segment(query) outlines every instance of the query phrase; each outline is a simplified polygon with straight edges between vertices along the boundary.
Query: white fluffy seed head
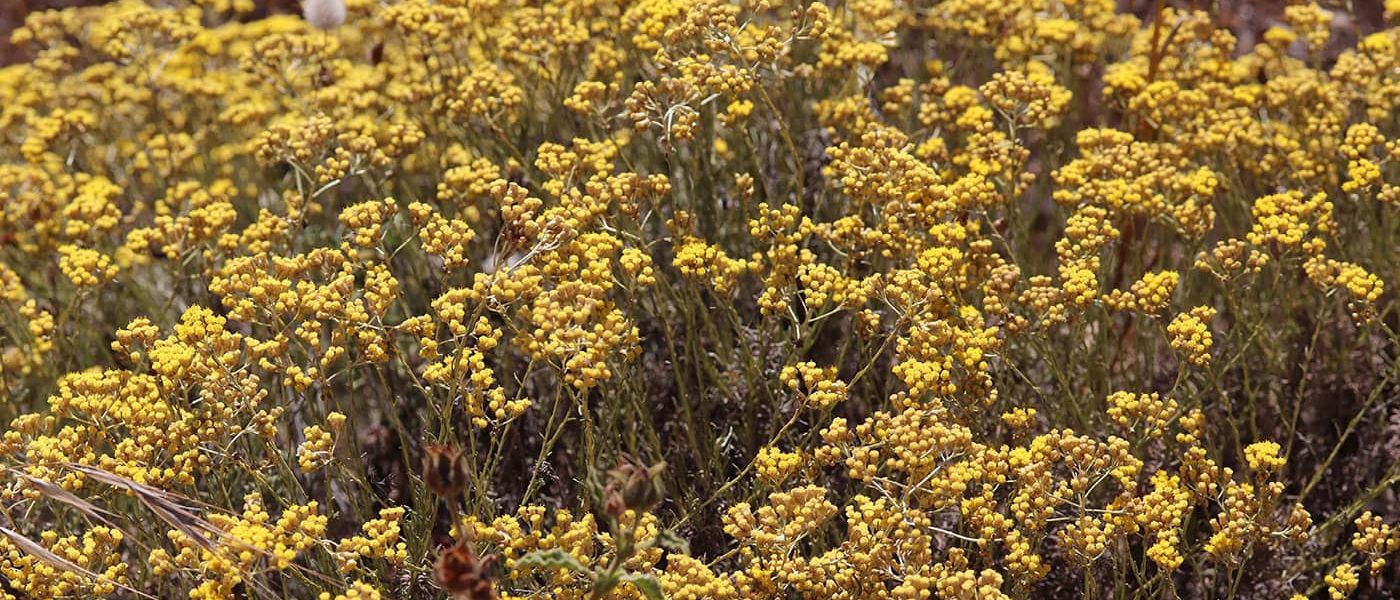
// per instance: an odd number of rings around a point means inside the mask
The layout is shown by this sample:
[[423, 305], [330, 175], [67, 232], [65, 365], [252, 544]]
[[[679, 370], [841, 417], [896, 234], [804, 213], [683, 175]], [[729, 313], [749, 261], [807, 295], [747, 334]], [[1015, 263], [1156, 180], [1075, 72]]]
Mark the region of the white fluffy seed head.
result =
[[318, 29], [327, 30], [339, 27], [346, 19], [346, 9], [344, 0], [303, 0], [303, 17], [309, 24]]

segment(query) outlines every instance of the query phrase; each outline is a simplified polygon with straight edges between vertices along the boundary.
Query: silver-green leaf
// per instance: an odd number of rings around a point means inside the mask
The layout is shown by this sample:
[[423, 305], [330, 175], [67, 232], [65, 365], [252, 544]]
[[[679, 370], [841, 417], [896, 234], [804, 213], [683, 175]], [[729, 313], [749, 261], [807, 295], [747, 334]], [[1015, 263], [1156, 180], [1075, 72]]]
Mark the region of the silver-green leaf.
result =
[[521, 557], [516, 563], [521, 566], [544, 569], [566, 569], [580, 573], [586, 573], [590, 571], [572, 555], [561, 549], [550, 549], [552, 550], [531, 552]]
[[665, 595], [659, 582], [654, 576], [647, 574], [634, 574], [623, 576], [623, 581], [630, 583], [638, 589], [649, 600], [665, 600]]

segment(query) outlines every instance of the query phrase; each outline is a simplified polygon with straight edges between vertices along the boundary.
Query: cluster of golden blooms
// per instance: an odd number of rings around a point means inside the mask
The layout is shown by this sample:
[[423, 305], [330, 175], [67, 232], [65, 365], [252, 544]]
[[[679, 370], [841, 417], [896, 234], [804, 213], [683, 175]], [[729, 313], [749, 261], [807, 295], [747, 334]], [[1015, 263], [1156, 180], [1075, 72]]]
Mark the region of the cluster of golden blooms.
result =
[[760, 450], [755, 459], [755, 466], [758, 478], [776, 487], [781, 485], [791, 475], [804, 464], [803, 456], [797, 452], [785, 452], [773, 447], [767, 447]]
[[113, 263], [110, 257], [94, 250], [82, 248], [69, 244], [60, 247], [58, 251], [60, 255], [59, 266], [64, 275], [76, 286], [86, 288], [95, 287], [110, 281], [118, 274], [119, 267]]
[[362, 534], [341, 539], [336, 546], [335, 554], [340, 563], [340, 571], [345, 572], [355, 571], [360, 565], [361, 561], [380, 559], [399, 565], [404, 564], [407, 559], [406, 543], [400, 540], [401, 530], [400, 523], [406, 511], [403, 507], [394, 507], [380, 510], [378, 518], [367, 521], [361, 525]]
[[335, 442], [332, 432], [339, 433], [347, 418], [343, 413], [331, 412], [327, 417], [327, 422], [332, 431], [327, 431], [316, 425], [307, 426], [303, 431], [304, 440], [298, 448], [297, 454], [299, 467], [304, 472], [316, 471], [327, 464], [332, 460]]
[[1356, 568], [1352, 564], [1344, 563], [1339, 565], [1329, 574], [1325, 578], [1329, 599], [1334, 600], [1343, 600], [1351, 595], [1356, 589], [1360, 582]]
[[[1113, 0], [812, 1], [808, 0], [306, 0], [305, 16], [263, 14], [255, 0], [121, 0], [102, 5], [31, 13], [10, 39], [30, 57], [0, 73], [0, 450], [0, 600], [122, 596], [237, 598], [738, 598], [1326, 597], [1383, 594], [1397, 577], [1396, 461], [1400, 160], [1400, 2], [1388, 0], [1374, 28], [1309, 0], [1291, 0], [1275, 22], [1246, 38], [1213, 13], [1161, 4], [1141, 15], [1116, 12]], [[576, 484], [624, 454], [665, 459], [666, 470], [627, 463], [594, 498]]]
[[1149, 437], [1161, 437], [1165, 432], [1165, 426], [1179, 413], [1179, 404], [1170, 398], [1162, 400], [1158, 393], [1136, 394], [1129, 392], [1115, 392], [1107, 398], [1108, 408], [1105, 412], [1111, 420], [1121, 427], [1130, 431], [1141, 429], [1142, 433]]
[[1400, 550], [1400, 529], [1396, 525], [1383, 522], [1382, 518], [1367, 511], [1354, 521], [1357, 531], [1353, 533], [1351, 544], [1354, 549], [1369, 558], [1369, 569], [1372, 576], [1378, 576], [1386, 564], [1386, 555]]
[[189, 595], [192, 599], [226, 598], [261, 570], [283, 571], [293, 568], [298, 556], [314, 548], [325, 535], [328, 518], [319, 514], [318, 502], [285, 507], [275, 521], [269, 514], [260, 495], [251, 492], [244, 500], [242, 515], [210, 515], [209, 524], [219, 536], [211, 541], [204, 532], [173, 530], [168, 537], [176, 551], [172, 553], [161, 547], [152, 549], [148, 559], [153, 574], [168, 577], [177, 574], [197, 583], [190, 588]]
[[1167, 326], [1167, 332], [1171, 337], [1170, 344], [1172, 349], [1182, 354], [1187, 361], [1196, 366], [1205, 368], [1210, 364], [1213, 339], [1209, 322], [1216, 315], [1216, 309], [1208, 306], [1197, 306], [1186, 312], [1178, 314]]
[[63, 535], [53, 530], [45, 530], [39, 534], [39, 541], [47, 551], [78, 567], [76, 571], [61, 564], [56, 565], [22, 546], [9, 537], [0, 538], [0, 551], [3, 555], [0, 571], [10, 587], [6, 594], [13, 598], [15, 592], [29, 597], [50, 598], [84, 596], [91, 597], [106, 597], [114, 594], [131, 581], [128, 576], [129, 564], [123, 560], [119, 551], [124, 536], [120, 530], [105, 526], [95, 526], [80, 535]]
[[1114, 310], [1129, 311], [1138, 311], [1149, 314], [1158, 313], [1167, 308], [1180, 277], [1176, 271], [1162, 271], [1145, 274], [1137, 281], [1132, 284], [1129, 290], [1113, 290], [1103, 297], [1104, 306]]
[[820, 368], [814, 362], [806, 361], [785, 367], [779, 376], [785, 386], [798, 392], [808, 404], [815, 408], [824, 409], [830, 408], [846, 399], [848, 393], [846, 383], [837, 378], [837, 369], [833, 367]]

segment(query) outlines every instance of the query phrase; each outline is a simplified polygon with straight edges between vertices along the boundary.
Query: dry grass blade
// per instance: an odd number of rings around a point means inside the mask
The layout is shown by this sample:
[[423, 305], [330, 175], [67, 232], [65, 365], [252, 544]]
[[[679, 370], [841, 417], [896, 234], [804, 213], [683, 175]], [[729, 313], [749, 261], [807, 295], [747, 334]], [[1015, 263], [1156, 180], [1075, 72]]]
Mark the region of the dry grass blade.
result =
[[69, 463], [64, 466], [81, 472], [104, 484], [129, 490], [144, 505], [169, 525], [206, 550], [212, 551], [217, 548], [215, 540], [224, 536], [223, 531], [199, 516], [178, 501], [178, 497], [168, 492], [139, 483], [101, 469], [83, 465]]
[[24, 552], [42, 561], [60, 569], [99, 581], [106, 582], [132, 593], [145, 598], [155, 598], [155, 597], [102, 576], [53, 553], [42, 545], [8, 528], [0, 527], [0, 534], [4, 535]]
[[[79, 471], [104, 484], [129, 490], [137, 499], [159, 518], [205, 550], [214, 553], [219, 551], [219, 541], [257, 553], [267, 555], [265, 550], [249, 545], [229, 536], [221, 529], [194, 513], [192, 509], [182, 502], [185, 498], [167, 491], [145, 485], [98, 468], [72, 463], [64, 463], [63, 466]], [[250, 573], [244, 573], [248, 583], [259, 590], [258, 597], [274, 597], [270, 590], [252, 577]]]
[[[230, 536], [226, 532], [194, 513], [192, 509], [183, 502], [185, 498], [167, 491], [145, 485], [107, 471], [88, 466], [69, 463], [64, 465], [82, 472], [105, 484], [130, 490], [137, 499], [162, 520], [205, 550], [214, 553], [220, 551], [219, 542], [266, 556], [271, 556], [266, 550], [250, 545]], [[250, 578], [250, 582], [256, 587], [260, 586]]]
[[177, 529], [188, 538], [206, 550], [213, 551], [218, 547], [213, 538], [221, 537], [223, 532], [201, 518], [177, 504], [167, 502], [161, 497], [145, 493], [139, 490], [133, 490], [137, 496], [148, 508], [169, 525]]
[[95, 520], [99, 521], [108, 526], [112, 526], [110, 519], [116, 516], [111, 513], [96, 506], [57, 485], [47, 480], [36, 478], [15, 469], [8, 469], [13, 473], [48, 499], [69, 505]]
[[[220, 543], [266, 556], [271, 556], [266, 550], [250, 545], [230, 536], [223, 530], [196, 514], [190, 505], [199, 503], [174, 493], [143, 484], [99, 468], [73, 463], [61, 463], [57, 465], [83, 473], [96, 481], [113, 487], [126, 489], [160, 519], [208, 552], [220, 551]], [[253, 579], [249, 573], [244, 574], [248, 576], [248, 583], [261, 591], [258, 597], [272, 597], [276, 596], [264, 584]], [[110, 514], [47, 482], [43, 482], [65, 494], [73, 501], [99, 513]], [[319, 575], [313, 571], [310, 575]]]

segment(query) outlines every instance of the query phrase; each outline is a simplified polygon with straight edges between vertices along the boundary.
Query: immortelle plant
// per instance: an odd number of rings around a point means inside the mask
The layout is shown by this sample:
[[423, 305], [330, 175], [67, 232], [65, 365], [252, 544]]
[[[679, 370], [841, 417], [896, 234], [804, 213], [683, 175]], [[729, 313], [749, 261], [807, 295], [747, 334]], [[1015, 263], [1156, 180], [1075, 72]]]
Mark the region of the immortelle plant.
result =
[[313, 0], [302, 15], [270, 15], [250, 0], [120, 0], [103, 6], [31, 13], [11, 37], [26, 59], [0, 70], [0, 599], [734, 598], [1385, 598], [1400, 586], [1400, 381], [1400, 109], [1400, 6], [1289, 4], [1268, 24], [1229, 22], [1195, 2], [1158, 2], [1140, 15], [1115, 13], [1112, 1]]

